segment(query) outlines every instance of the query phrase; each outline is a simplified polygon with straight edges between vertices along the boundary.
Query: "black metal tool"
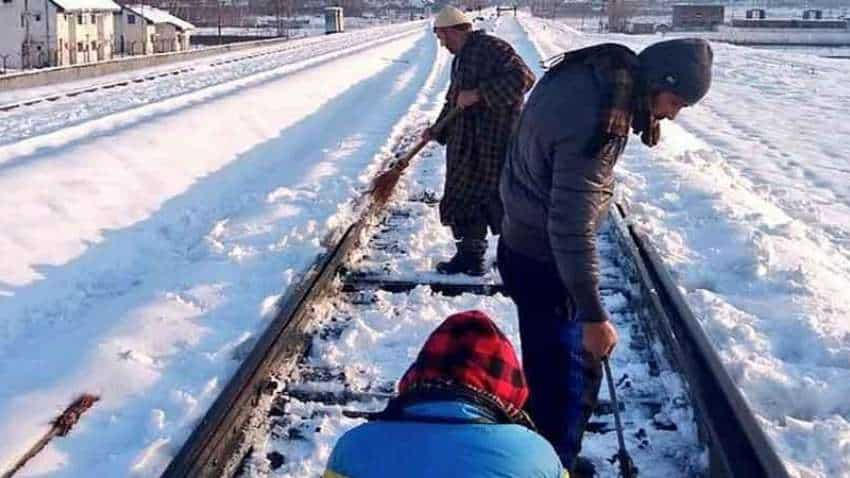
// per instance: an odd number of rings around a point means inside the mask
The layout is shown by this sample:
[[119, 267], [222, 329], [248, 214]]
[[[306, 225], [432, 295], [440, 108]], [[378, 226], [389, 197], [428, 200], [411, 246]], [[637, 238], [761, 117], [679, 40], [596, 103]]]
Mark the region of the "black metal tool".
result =
[[616, 457], [619, 462], [621, 475], [624, 478], [636, 478], [638, 471], [625, 447], [624, 434], [620, 416], [619, 405], [616, 396], [615, 386], [608, 358], [604, 356], [603, 363], [611, 402], [613, 409], [618, 440], [619, 448]]

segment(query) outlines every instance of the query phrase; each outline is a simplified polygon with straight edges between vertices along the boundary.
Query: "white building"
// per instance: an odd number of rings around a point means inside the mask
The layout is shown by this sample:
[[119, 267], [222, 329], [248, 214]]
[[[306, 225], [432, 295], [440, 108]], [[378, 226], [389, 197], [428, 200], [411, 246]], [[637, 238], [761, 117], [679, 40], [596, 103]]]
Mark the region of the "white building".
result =
[[815, 19], [765, 19], [737, 20], [733, 19], [730, 25], [720, 25], [712, 39], [743, 45], [777, 45], [850, 46], [850, 20], [844, 19], [825, 20]]
[[115, 16], [116, 50], [126, 54], [144, 54], [170, 52], [188, 50], [190, 46], [190, 36], [195, 26], [175, 16], [164, 10], [145, 5], [127, 5]]
[[4, 60], [7, 68], [26, 68], [69, 65], [111, 59], [113, 55], [114, 29], [113, 15], [122, 9], [111, 0], [0, 0], [0, 63]]

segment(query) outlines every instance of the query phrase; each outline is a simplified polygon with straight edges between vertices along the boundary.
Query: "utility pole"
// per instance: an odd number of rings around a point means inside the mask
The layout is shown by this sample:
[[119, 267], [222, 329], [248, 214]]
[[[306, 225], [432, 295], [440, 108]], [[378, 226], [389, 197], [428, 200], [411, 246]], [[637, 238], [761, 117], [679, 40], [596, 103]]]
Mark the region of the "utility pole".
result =
[[281, 17], [282, 11], [282, 0], [275, 0], [276, 14], [276, 21], [277, 33], [278, 38], [283, 36], [283, 22]]
[[217, 9], [217, 13], [218, 21], [217, 19], [218, 33], [218, 45], [222, 44], [222, 16], [221, 10], [222, 4], [222, 0], [216, 0]]
[[146, 20], [144, 16], [144, 4], [142, 1], [140, 4], [139, 21], [141, 30], [142, 50], [142, 55], [147, 55], [147, 24]]
[[[50, 20], [48, 0], [45, 0], [44, 5], [44, 16], [46, 39], [47, 61], [47, 66], [55, 66], [58, 62], [58, 58], [55, 61], [52, 57], [51, 52], [51, 46], [55, 44], [51, 41], [50, 34]], [[56, 55], [58, 56], [58, 50]]]
[[30, 67], [30, 49], [31, 45], [30, 24], [30, 19], [29, 0], [24, 0], [24, 10], [22, 14], [25, 31], [24, 41], [21, 47], [21, 69], [27, 69]]

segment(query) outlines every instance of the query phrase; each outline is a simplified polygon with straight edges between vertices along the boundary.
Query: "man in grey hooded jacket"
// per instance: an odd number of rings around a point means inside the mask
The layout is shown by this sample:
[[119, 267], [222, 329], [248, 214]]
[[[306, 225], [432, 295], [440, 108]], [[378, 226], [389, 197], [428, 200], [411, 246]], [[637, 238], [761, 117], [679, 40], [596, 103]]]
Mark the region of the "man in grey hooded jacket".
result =
[[601, 380], [601, 359], [611, 353], [618, 338], [600, 299], [596, 231], [605, 218], [614, 190], [613, 169], [627, 142], [631, 129], [650, 147], [659, 141], [661, 119], [674, 119], [681, 108], [695, 104], [707, 93], [711, 80], [712, 50], [707, 42], [697, 39], [679, 39], [652, 44], [638, 55], [622, 45], [605, 44], [566, 53], [557, 64], [550, 68], [530, 95], [501, 175], [500, 192], [505, 208], [498, 254], [498, 265], [507, 290], [518, 308], [523, 364], [531, 392], [528, 408], [543, 435], [552, 443], [567, 468], [574, 471], [583, 431], [595, 403]]

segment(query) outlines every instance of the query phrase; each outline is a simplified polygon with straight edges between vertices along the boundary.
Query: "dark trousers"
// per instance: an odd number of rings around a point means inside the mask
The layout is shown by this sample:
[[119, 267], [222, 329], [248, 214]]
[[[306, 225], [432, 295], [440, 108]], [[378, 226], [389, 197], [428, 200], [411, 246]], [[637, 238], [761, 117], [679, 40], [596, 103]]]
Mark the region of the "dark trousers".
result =
[[456, 221], [450, 225], [453, 236], [457, 243], [457, 250], [471, 257], [484, 258], [488, 245], [486, 238], [489, 227], [493, 235], [499, 235], [503, 212], [501, 201], [497, 196], [484, 204], [474, 207], [474, 214], [470, 214], [461, 221]]
[[474, 222], [463, 224], [451, 224], [451, 230], [456, 242], [458, 251], [470, 257], [483, 258], [485, 254], [488, 245], [486, 240], [487, 230], [487, 226], [486, 221], [482, 219], [479, 223]]
[[572, 470], [581, 446], [581, 439], [588, 420], [596, 404], [602, 377], [602, 365], [583, 350], [582, 342], [582, 325], [574, 320], [570, 297], [561, 281], [555, 263], [541, 262], [510, 250], [501, 239], [498, 246], [498, 267], [506, 289], [518, 309], [523, 368], [530, 390], [530, 396], [526, 408], [541, 433], [553, 446], [567, 469]]

